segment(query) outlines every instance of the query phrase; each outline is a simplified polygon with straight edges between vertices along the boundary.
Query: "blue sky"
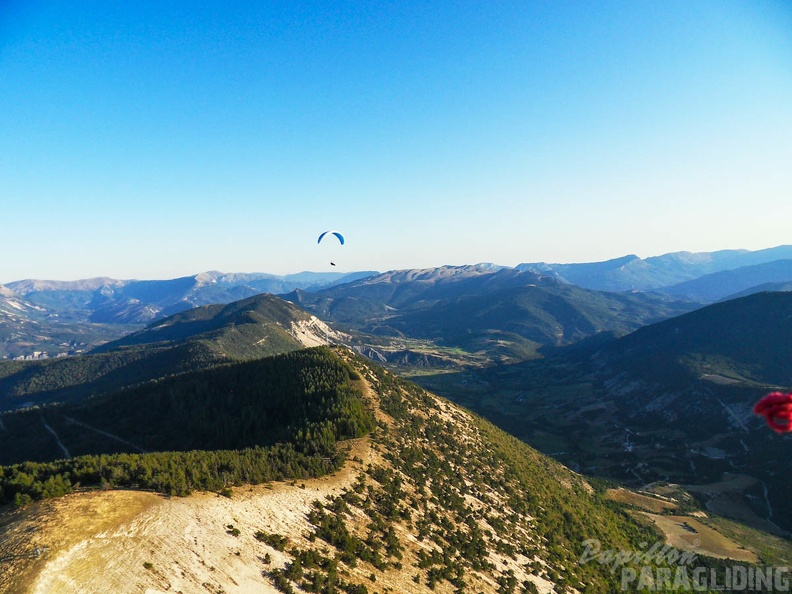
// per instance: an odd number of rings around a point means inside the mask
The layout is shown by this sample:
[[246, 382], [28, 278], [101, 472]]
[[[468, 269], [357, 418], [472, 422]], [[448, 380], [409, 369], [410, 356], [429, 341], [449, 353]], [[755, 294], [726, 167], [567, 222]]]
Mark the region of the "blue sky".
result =
[[[792, 3], [785, 1], [707, 1], [331, 2], [49, 2], [10, 0], [0, 7], [0, 282], [29, 278], [169, 278], [210, 270], [277, 273], [421, 268], [448, 264], [594, 261], [635, 253], [643, 257], [681, 250], [758, 249], [792, 242]], [[344, 231], [348, 241], [342, 249], [315, 241], [326, 228]]]

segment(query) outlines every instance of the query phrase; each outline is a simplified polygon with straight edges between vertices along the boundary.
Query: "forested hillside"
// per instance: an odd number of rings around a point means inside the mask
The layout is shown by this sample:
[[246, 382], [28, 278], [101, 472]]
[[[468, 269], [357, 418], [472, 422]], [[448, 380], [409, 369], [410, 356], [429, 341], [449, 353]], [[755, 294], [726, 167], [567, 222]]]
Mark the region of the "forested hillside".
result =
[[336, 441], [365, 435], [374, 425], [352, 383], [358, 374], [327, 350], [319, 348], [191, 373], [91, 399], [80, 405], [58, 406], [1, 415], [4, 438], [0, 446], [0, 462], [7, 464], [0, 475], [0, 494], [5, 502], [22, 503], [68, 492], [78, 485], [147, 488], [183, 495], [195, 489], [217, 489], [242, 482], [257, 483], [280, 478], [314, 476], [338, 467], [342, 460], [336, 449]]
[[206, 306], [181, 313], [151, 325], [146, 329], [105, 345], [81, 356], [40, 361], [16, 361], [0, 362], [0, 409], [12, 409], [39, 403], [72, 401], [175, 374], [201, 369], [224, 362], [246, 360], [288, 352], [321, 342], [332, 331], [321, 322], [292, 304], [271, 295], [260, 295], [229, 304]]

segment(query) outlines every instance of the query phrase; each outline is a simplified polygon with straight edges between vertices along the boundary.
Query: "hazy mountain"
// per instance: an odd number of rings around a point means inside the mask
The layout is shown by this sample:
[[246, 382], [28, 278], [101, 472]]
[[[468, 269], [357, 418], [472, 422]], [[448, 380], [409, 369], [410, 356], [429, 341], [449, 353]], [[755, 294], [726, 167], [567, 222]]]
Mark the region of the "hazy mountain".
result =
[[319, 320], [290, 303], [270, 295], [258, 295], [232, 304], [204, 306], [180, 313], [155, 323], [145, 329], [104, 345], [85, 355], [44, 361], [0, 362], [0, 407], [8, 409], [40, 402], [80, 399], [93, 394], [228, 361], [243, 360], [287, 352], [322, 343], [337, 335]]
[[748, 289], [727, 297], [726, 300], [734, 299], [762, 292], [788, 292], [792, 291], [792, 281], [790, 282], [784, 282], [768, 283], [752, 287]]
[[54, 357], [61, 355], [72, 355], [87, 351], [96, 346], [124, 335], [134, 329], [124, 325], [106, 325], [81, 322], [68, 323], [40, 306], [35, 305], [6, 287], [0, 286], [0, 359], [34, 359]]
[[[604, 550], [637, 550], [666, 536], [613, 501], [605, 488], [593, 488], [586, 480], [473, 415], [342, 351], [312, 350], [196, 372], [101, 397], [82, 405], [3, 415], [4, 426], [38, 448], [46, 444], [76, 457], [3, 468], [1, 496], [33, 507], [3, 518], [0, 554], [5, 554], [0, 585], [16, 592], [97, 591], [243, 591], [303, 591], [366, 593], [375, 584], [379, 592], [556, 592], [571, 588], [583, 592], [636, 591], [635, 584], [621, 584], [621, 573], [597, 561], [580, 562], [586, 541], [596, 540]], [[71, 491], [78, 480], [81, 488], [102, 486], [104, 491], [77, 493], [51, 506], [46, 499]], [[718, 563], [702, 556], [709, 550], [697, 541], [698, 566], [716, 568]], [[147, 492], [110, 490], [119, 487], [152, 489], [181, 497], [162, 498]], [[694, 508], [687, 499], [665, 496], [665, 505]], [[160, 444], [172, 450], [147, 452], [141, 444]], [[190, 449], [201, 443], [233, 448], [222, 450]], [[738, 546], [721, 535], [720, 539], [738, 552]], [[107, 452], [103, 455], [76, 455], [88, 451]]]
[[[602, 331], [610, 331], [623, 334], [645, 324], [692, 310], [697, 304], [646, 294], [616, 294], [583, 289], [534, 272], [486, 265], [389, 272], [339, 286], [311, 293], [299, 291], [284, 296], [322, 318], [342, 323], [356, 331], [387, 338], [428, 340], [446, 347], [460, 348], [470, 353], [483, 352], [496, 359], [521, 359], [533, 357], [540, 346], [567, 344]], [[404, 356], [402, 350], [398, 350], [382, 356], [393, 358]]]
[[744, 250], [726, 250], [696, 253], [686, 252], [676, 252], [644, 259], [631, 255], [602, 262], [565, 264], [533, 263], [520, 264], [517, 268], [542, 273], [579, 286], [592, 289], [613, 291], [648, 290], [671, 286], [709, 274], [726, 270], [792, 258], [792, 246], [780, 246], [772, 248], [754, 251]]
[[1, 284], [0, 285], [0, 297], [15, 297], [16, 295], [12, 290], [8, 288]]
[[44, 310], [33, 305], [11, 290], [0, 284], [0, 315], [6, 318], [22, 317], [26, 319], [43, 318], [45, 314]]
[[117, 280], [104, 277], [74, 281], [25, 280], [8, 283], [7, 288], [30, 303], [66, 320], [132, 324], [146, 323], [197, 306], [219, 303], [227, 303], [262, 293], [284, 293], [299, 289], [312, 289], [330, 286], [367, 276], [372, 272], [338, 273], [316, 273], [306, 272], [283, 276], [254, 273], [223, 273], [212, 271], [191, 276], [167, 280]]
[[[462, 266], [448, 266], [424, 269], [396, 270], [378, 274], [339, 286], [316, 291], [316, 295], [308, 295], [303, 291], [297, 291], [294, 299], [302, 301], [329, 313], [337, 308], [333, 301], [351, 300], [360, 303], [362, 308], [373, 307], [381, 311], [414, 307], [425, 307], [436, 301], [455, 296], [480, 293], [493, 283], [493, 275], [498, 272], [508, 272], [508, 269], [490, 264], [479, 264]], [[505, 277], [500, 277], [494, 281], [496, 285], [503, 287], [508, 283], [524, 284], [541, 279], [539, 274], [524, 274], [517, 280], [509, 280]], [[339, 314], [332, 314], [333, 319], [339, 318]], [[286, 298], [293, 299], [290, 294]]]
[[359, 271], [348, 273], [340, 273], [327, 272], [319, 273], [306, 271], [282, 276], [254, 273], [205, 273], [211, 275], [215, 275], [216, 282], [222, 286], [232, 287], [243, 285], [251, 287], [261, 292], [276, 294], [283, 294], [297, 289], [314, 290], [349, 282], [377, 274], [377, 271]]
[[756, 265], [740, 267], [703, 276], [694, 280], [663, 288], [662, 292], [699, 301], [713, 302], [732, 296], [737, 296], [746, 291], [751, 292], [758, 292], [769, 289], [763, 288], [756, 288], [772, 283], [787, 283], [792, 282], [792, 259], [786, 259]]

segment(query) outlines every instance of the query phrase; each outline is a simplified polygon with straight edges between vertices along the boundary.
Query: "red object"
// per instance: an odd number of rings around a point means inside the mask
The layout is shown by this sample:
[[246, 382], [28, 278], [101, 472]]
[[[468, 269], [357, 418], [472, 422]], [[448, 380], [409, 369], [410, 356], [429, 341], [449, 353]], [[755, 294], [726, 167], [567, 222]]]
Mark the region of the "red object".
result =
[[778, 392], [773, 392], [765, 396], [755, 404], [753, 411], [755, 414], [764, 416], [768, 425], [778, 433], [784, 433], [792, 431], [792, 392], [785, 394]]

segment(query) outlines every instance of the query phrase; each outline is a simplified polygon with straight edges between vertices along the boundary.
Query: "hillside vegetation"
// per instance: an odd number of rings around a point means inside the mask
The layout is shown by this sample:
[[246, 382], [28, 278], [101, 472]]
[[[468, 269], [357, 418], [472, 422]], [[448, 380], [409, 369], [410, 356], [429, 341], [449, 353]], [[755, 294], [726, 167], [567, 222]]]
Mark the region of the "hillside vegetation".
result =
[[[788, 338], [792, 329], [792, 292], [765, 292], [712, 305], [694, 312], [642, 328], [605, 349], [598, 357], [607, 365], [609, 361], [619, 360], [622, 367], [631, 367], [644, 376], [689, 381], [691, 373], [696, 378], [706, 374], [719, 374], [736, 379], [781, 386], [792, 385], [792, 344]], [[672, 371], [669, 365], [677, 366]]]

